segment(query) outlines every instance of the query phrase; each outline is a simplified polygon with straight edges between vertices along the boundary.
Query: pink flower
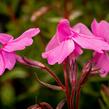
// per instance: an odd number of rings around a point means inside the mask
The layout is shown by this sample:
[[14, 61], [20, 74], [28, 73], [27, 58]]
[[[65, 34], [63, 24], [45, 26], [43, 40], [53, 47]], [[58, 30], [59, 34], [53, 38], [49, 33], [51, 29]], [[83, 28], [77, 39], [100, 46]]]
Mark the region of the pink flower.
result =
[[70, 27], [69, 21], [67, 19], [63, 19], [59, 22], [56, 33], [55, 34], [51, 40], [48, 44], [45, 51], [42, 55], [43, 58], [47, 58], [48, 59], [48, 63], [52, 65], [58, 62], [58, 64], [60, 64], [70, 55], [74, 56], [72, 57], [75, 58], [79, 55], [83, 53], [82, 52], [81, 48], [89, 49], [94, 50], [98, 52], [103, 53], [103, 50], [109, 50], [109, 46], [106, 42], [102, 41], [99, 37], [95, 37], [88, 29], [86, 26], [81, 23], [79, 23], [73, 27]]
[[[109, 44], [109, 23], [105, 21], [102, 21], [99, 23], [94, 19], [91, 25], [92, 33], [93, 31], [94, 35], [96, 35], [98, 37], [102, 38], [102, 40], [103, 40]], [[103, 54], [95, 52], [94, 55], [94, 61], [96, 65], [96, 66], [100, 68], [100, 76], [104, 77], [108, 74], [109, 70], [109, 65], [108, 67], [109, 63], [109, 57], [107, 52], [105, 51]]]
[[0, 33], [0, 75], [2, 75], [5, 70], [6, 69], [7, 69], [11, 70], [14, 66], [16, 62], [16, 56], [15, 51], [20, 50], [26, 49], [25, 48], [26, 46], [30, 46], [33, 42], [32, 37], [33, 37], [39, 33], [41, 31], [37, 28], [32, 28], [26, 31], [19, 37], [15, 39], [12, 38], [14, 37], [8, 34]]

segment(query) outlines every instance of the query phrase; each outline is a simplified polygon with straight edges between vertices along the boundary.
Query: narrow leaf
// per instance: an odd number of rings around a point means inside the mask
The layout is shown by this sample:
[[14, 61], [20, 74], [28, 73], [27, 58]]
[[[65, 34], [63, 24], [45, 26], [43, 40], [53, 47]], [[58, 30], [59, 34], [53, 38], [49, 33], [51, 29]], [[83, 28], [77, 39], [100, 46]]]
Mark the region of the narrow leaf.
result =
[[37, 73], [35, 73], [36, 80], [43, 86], [47, 87], [53, 90], [61, 90], [63, 89], [59, 86], [49, 84], [44, 82], [39, 79]]

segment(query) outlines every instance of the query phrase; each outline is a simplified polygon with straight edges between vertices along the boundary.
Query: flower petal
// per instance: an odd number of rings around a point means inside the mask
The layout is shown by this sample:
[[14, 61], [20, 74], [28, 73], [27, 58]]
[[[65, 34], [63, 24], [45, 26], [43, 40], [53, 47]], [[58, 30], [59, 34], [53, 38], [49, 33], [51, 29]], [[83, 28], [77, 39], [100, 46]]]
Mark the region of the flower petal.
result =
[[101, 53], [103, 54], [97, 53], [95, 53], [94, 57], [94, 61], [96, 64], [96, 66], [100, 68], [100, 76], [103, 77], [104, 77], [108, 74], [109, 70], [109, 65], [108, 67], [109, 63], [109, 57], [107, 53]]
[[26, 46], [30, 46], [33, 42], [32, 37], [33, 37], [39, 33], [41, 31], [37, 28], [32, 28], [28, 30], [21, 35], [21, 36], [14, 40], [9, 42], [10, 43], [6, 43], [8, 44], [3, 48], [5, 51], [12, 52], [17, 50], [21, 50], [25, 49]]
[[53, 49], [58, 46], [60, 42], [59, 41], [57, 35], [54, 35], [53, 37], [49, 42], [46, 47], [46, 51], [48, 51], [52, 49]]
[[67, 56], [69, 56], [73, 51], [75, 47], [74, 48], [74, 44], [73, 40], [65, 40], [67, 41], [63, 41], [63, 42], [59, 44], [60, 45], [55, 48], [49, 51], [42, 54], [42, 55], [43, 58], [47, 58], [48, 59], [48, 63], [52, 65], [58, 62], [58, 64], [61, 64]]
[[92, 32], [97, 36], [102, 38], [109, 43], [109, 23], [105, 21], [102, 20], [99, 24], [95, 19], [94, 19], [91, 25]]
[[83, 48], [88, 49], [94, 50], [100, 53], [103, 53], [102, 49], [103, 50], [109, 50], [109, 44], [99, 39], [96, 39], [96, 37], [94, 38], [89, 38], [85, 36], [84, 38], [84, 35], [81, 34], [79, 37], [79, 35], [76, 37], [72, 37], [73, 40], [79, 45]]
[[16, 62], [16, 57], [15, 52], [8, 52], [2, 51], [2, 53], [5, 63], [5, 68], [9, 69], [9, 70], [13, 69], [14, 66]]
[[2, 33], [0, 33], [0, 43], [2, 44], [6, 44], [7, 42], [12, 40], [13, 38], [14, 37], [8, 34]]
[[80, 34], [84, 35], [84, 37], [88, 38], [92, 38], [96, 39], [94, 38], [99, 39], [103, 39], [99, 37], [96, 37], [84, 24], [80, 23], [79, 23], [74, 26], [72, 28], [73, 31], [77, 31], [78, 33], [78, 34], [82, 35]]
[[68, 20], [67, 19], [63, 19], [59, 22], [56, 33], [55, 34], [48, 44], [46, 48], [46, 51], [53, 49], [59, 45], [59, 43], [60, 43], [65, 40], [69, 38], [68, 37], [70, 34], [70, 25]]
[[56, 35], [57, 35], [60, 41], [61, 42], [62, 41], [66, 41], [64, 40], [68, 39], [71, 34], [70, 25], [68, 20], [66, 19], [62, 19], [59, 23], [57, 29]]
[[5, 69], [5, 65], [4, 60], [1, 52], [0, 54], [0, 76], [4, 73]]
[[78, 30], [79, 32], [80, 33], [86, 35], [88, 35], [88, 37], [92, 37], [93, 39], [94, 36], [91, 32], [84, 24], [80, 23], [77, 24], [71, 28], [74, 30]]
[[76, 44], [75, 43], [75, 48], [72, 54], [72, 57], [75, 58], [76, 58], [83, 53], [83, 50]]

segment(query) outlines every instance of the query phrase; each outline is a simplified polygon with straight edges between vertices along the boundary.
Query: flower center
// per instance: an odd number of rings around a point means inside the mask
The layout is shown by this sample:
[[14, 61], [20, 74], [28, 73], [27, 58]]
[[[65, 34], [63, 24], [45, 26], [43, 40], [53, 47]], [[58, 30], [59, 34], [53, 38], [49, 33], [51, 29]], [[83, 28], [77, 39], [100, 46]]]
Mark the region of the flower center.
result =
[[78, 36], [78, 32], [77, 32], [73, 30], [71, 31], [72, 37], [77, 37]]

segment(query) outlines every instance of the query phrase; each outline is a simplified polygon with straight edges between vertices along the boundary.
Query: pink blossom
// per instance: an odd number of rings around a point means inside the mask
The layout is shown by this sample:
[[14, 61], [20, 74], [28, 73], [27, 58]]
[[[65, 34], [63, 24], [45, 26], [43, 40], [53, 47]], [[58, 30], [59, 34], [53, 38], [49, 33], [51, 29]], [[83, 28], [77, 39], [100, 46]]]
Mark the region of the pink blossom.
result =
[[48, 44], [45, 51], [42, 55], [43, 58], [47, 58], [48, 59], [48, 63], [52, 65], [58, 62], [58, 64], [61, 64], [68, 56], [72, 55], [73, 58], [77, 58], [75, 57], [79, 55], [83, 52], [81, 48], [90, 49], [96, 51], [100, 53], [103, 53], [103, 50], [109, 50], [109, 45], [105, 42], [100, 39], [102, 38], [96, 37], [89, 31], [89, 30], [86, 26], [81, 23], [79, 23], [73, 27], [70, 27], [69, 21], [66, 19], [62, 19], [59, 23], [57, 27], [57, 30], [55, 34]]
[[30, 46], [33, 42], [32, 37], [33, 37], [39, 33], [41, 31], [37, 28], [32, 28], [26, 31], [19, 37], [15, 39], [12, 38], [14, 37], [8, 34], [0, 33], [0, 75], [2, 75], [5, 70], [6, 69], [7, 69], [11, 70], [14, 66], [16, 62], [16, 55], [15, 51], [20, 50], [26, 49], [25, 48], [26, 46]]
[[[102, 38], [102, 40], [103, 40], [109, 44], [109, 23], [105, 21], [104, 20], [99, 23], [94, 19], [91, 26], [92, 31], [94, 34], [95, 35], [98, 37]], [[96, 64], [96, 66], [100, 68], [100, 76], [104, 77], [108, 74], [109, 70], [109, 65], [108, 67], [109, 63], [109, 59], [108, 52], [105, 51], [103, 54], [95, 52], [94, 55], [94, 61]]]

